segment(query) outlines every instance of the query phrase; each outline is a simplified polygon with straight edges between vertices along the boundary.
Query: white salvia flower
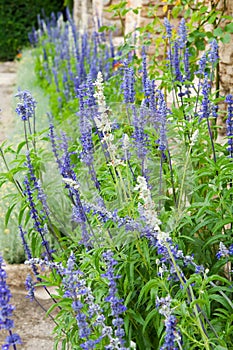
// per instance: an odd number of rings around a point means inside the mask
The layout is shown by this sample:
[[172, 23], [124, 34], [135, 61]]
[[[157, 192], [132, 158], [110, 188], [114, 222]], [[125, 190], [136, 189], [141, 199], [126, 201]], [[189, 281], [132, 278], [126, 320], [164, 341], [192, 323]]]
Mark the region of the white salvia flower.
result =
[[191, 140], [190, 146], [194, 146], [198, 139], [199, 134], [199, 130], [197, 129], [196, 129], [191, 137], [190, 142]]
[[127, 134], [124, 134], [122, 138], [122, 146], [123, 150], [127, 151], [128, 150], [130, 146], [130, 142], [129, 137]]
[[104, 94], [103, 80], [103, 76], [101, 72], [98, 72], [97, 77], [97, 79], [95, 83], [94, 84], [96, 87], [96, 91], [94, 95], [95, 99], [96, 98], [98, 106], [102, 106], [104, 109], [106, 106], [106, 102]]
[[106, 105], [106, 102], [104, 94], [103, 77], [102, 73], [98, 72], [97, 78], [95, 83], [94, 84], [96, 88], [96, 92], [95, 92], [94, 96], [96, 99], [98, 105], [98, 109], [99, 115], [93, 118], [96, 124], [97, 129], [103, 133], [103, 137], [101, 141], [106, 144], [110, 157], [111, 161], [107, 164], [115, 167], [119, 165], [125, 165], [123, 161], [117, 157], [117, 148], [115, 144], [114, 143], [114, 136], [112, 133], [112, 124], [109, 118], [109, 111]]
[[171, 315], [171, 304], [172, 300], [169, 294], [164, 298], [159, 298], [157, 295], [156, 300], [156, 304], [158, 308], [159, 306], [159, 313], [164, 316], [167, 317]]
[[221, 242], [220, 241], [219, 247], [219, 251], [218, 253], [220, 257], [227, 257], [229, 253], [229, 251], [225, 245]]
[[143, 203], [143, 207], [140, 203], [138, 207], [139, 210], [145, 218], [147, 223], [157, 232], [160, 232], [160, 228], [159, 226], [162, 222], [158, 219], [156, 211], [154, 209], [155, 205], [151, 197], [151, 193], [149, 187], [148, 189], [147, 183], [145, 177], [141, 176], [138, 176], [137, 180], [138, 184], [136, 185], [134, 189], [139, 191], [139, 198], [143, 200], [144, 204]]
[[157, 235], [157, 240], [158, 238], [159, 243], [164, 243], [170, 238], [169, 233], [161, 231], [159, 231]]
[[147, 182], [144, 176], [138, 176], [137, 179], [137, 184], [134, 189], [137, 190], [139, 190], [139, 198], [143, 200], [144, 202], [144, 208], [148, 210], [151, 209], [153, 209], [155, 205], [154, 204], [151, 197], [151, 193], [147, 186]]
[[75, 189], [76, 190], [78, 190], [80, 186], [77, 182], [69, 178], [63, 178], [62, 180], [71, 187]]
[[132, 341], [130, 341], [130, 349], [133, 350], [135, 349], [136, 350], [136, 343]]

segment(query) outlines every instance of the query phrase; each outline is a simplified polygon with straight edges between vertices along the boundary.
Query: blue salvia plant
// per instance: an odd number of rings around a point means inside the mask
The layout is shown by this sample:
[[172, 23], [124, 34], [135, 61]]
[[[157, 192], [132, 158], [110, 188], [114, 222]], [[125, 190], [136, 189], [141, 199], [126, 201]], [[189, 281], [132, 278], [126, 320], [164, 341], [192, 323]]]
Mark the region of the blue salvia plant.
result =
[[[52, 98], [53, 117], [44, 141], [47, 149], [40, 153], [37, 142], [25, 133], [26, 143], [16, 153], [22, 167], [15, 172], [14, 164], [8, 165], [6, 155], [1, 151], [9, 171], [1, 176], [5, 182], [10, 172], [12, 181], [20, 192], [22, 207], [19, 216], [20, 230], [27, 257], [39, 284], [57, 286], [57, 292], [53, 297], [50, 311], [57, 308], [55, 349], [59, 343], [79, 349], [128, 349], [135, 345], [139, 349], [226, 349], [232, 347], [232, 290], [231, 286], [232, 230], [231, 120], [232, 116], [232, 95], [226, 96], [228, 149], [215, 141], [217, 110], [217, 101], [213, 93], [216, 65], [218, 61], [217, 42], [212, 41], [206, 53], [193, 66], [190, 60], [189, 34], [183, 19], [176, 31], [166, 18], [164, 32], [167, 45], [166, 72], [162, 84], [150, 76], [146, 47], [142, 47], [140, 60], [131, 53], [115, 62], [110, 43], [104, 50], [100, 43], [107, 38], [94, 32], [91, 41], [86, 33], [78, 34], [69, 15], [67, 21], [40, 22], [40, 37], [37, 41], [37, 73]], [[40, 155], [46, 153], [59, 185], [60, 202], [53, 206], [57, 193], [48, 191], [43, 187], [44, 179], [50, 174]], [[37, 274], [37, 263], [50, 267], [51, 273], [48, 278]], [[33, 295], [32, 283], [28, 280], [28, 291]], [[60, 58], [54, 52], [61, 52]], [[63, 51], [62, 42], [67, 46]], [[27, 235], [22, 227], [27, 227]]]

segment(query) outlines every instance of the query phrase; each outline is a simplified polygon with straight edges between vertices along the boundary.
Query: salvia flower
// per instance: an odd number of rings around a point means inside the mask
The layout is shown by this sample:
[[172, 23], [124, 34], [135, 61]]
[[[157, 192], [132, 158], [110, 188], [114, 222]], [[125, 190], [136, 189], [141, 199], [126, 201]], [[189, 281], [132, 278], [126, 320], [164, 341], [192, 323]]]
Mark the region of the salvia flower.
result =
[[202, 95], [203, 95], [201, 107], [200, 116], [200, 120], [204, 119], [208, 119], [210, 115], [210, 102], [209, 98], [210, 86], [208, 79], [208, 74], [205, 74], [203, 83], [202, 84]]
[[33, 195], [34, 189], [32, 186], [29, 176], [25, 176], [24, 182], [25, 190], [24, 192], [30, 207], [30, 214], [32, 219], [34, 223], [34, 229], [38, 232], [40, 236], [42, 241], [41, 240], [42, 245], [45, 249], [45, 251], [49, 260], [52, 260], [52, 254], [51, 256], [52, 251], [50, 250], [49, 243], [46, 239], [46, 236], [48, 232], [38, 211], [37, 208]]
[[198, 66], [199, 64], [199, 67], [197, 71], [194, 73], [198, 74], [203, 75], [205, 72], [207, 61], [207, 56], [205, 52], [204, 55], [200, 58], [199, 62]]
[[108, 155], [110, 159], [109, 165], [115, 167], [119, 165], [124, 165], [124, 163], [117, 155], [117, 148], [114, 142], [114, 136], [112, 132], [112, 123], [109, 117], [109, 110], [107, 107], [105, 98], [104, 93], [103, 76], [101, 72], [98, 72], [97, 78], [95, 83], [96, 89], [94, 96], [96, 100], [98, 107], [98, 112], [94, 119], [96, 126], [101, 137], [101, 141], [104, 146], [107, 150], [106, 158]]
[[135, 93], [134, 84], [135, 82], [134, 71], [132, 67], [129, 67], [129, 63], [128, 60], [125, 60], [124, 63], [124, 73], [122, 87], [124, 95], [124, 102], [127, 103], [133, 103], [135, 98]]
[[35, 288], [34, 283], [30, 274], [28, 274], [26, 278], [25, 285], [25, 287], [28, 292], [27, 297], [31, 300], [29, 301], [33, 301], [35, 296], [35, 294], [34, 296]]
[[20, 118], [24, 121], [28, 120], [29, 118], [34, 117], [36, 105], [36, 101], [35, 100], [32, 96], [30, 92], [26, 90], [21, 91], [20, 89], [17, 94], [15, 96], [19, 98], [20, 102], [18, 103], [16, 108], [16, 112]]
[[105, 326], [104, 322], [105, 318], [99, 305], [94, 302], [94, 297], [91, 289], [87, 285], [84, 277], [81, 271], [76, 269], [76, 264], [75, 257], [72, 252], [67, 262], [67, 267], [63, 269], [62, 273], [63, 277], [63, 283], [65, 290], [64, 297], [72, 298], [72, 307], [76, 315], [76, 319], [78, 327], [79, 337], [84, 342], [80, 345], [82, 349], [94, 349], [96, 344], [97, 344], [103, 339], [103, 334], [93, 340], [93, 326], [101, 326], [104, 328]]
[[227, 133], [228, 143], [228, 147], [227, 149], [229, 153], [230, 158], [233, 158], [233, 95], [229, 94], [228, 96], [227, 94], [225, 101], [227, 104], [227, 112], [228, 112], [226, 121]]
[[134, 106], [132, 106], [133, 118], [132, 122], [134, 127], [134, 131], [132, 135], [132, 137], [134, 140], [135, 146], [137, 151], [137, 155], [142, 161], [146, 158], [145, 157], [148, 152], [148, 135], [144, 132], [146, 120], [147, 107], [141, 106], [139, 110]]
[[167, 120], [167, 115], [168, 111], [165, 99], [163, 93], [160, 91], [158, 91], [158, 105], [157, 109], [159, 125], [159, 130], [160, 136], [158, 142], [159, 146], [158, 149], [163, 152], [167, 149], [167, 132], [166, 128]]
[[181, 60], [179, 52], [179, 42], [177, 41], [175, 41], [173, 45], [173, 60], [172, 64], [173, 70], [174, 80], [178, 82], [183, 82], [183, 79], [180, 67], [180, 60]]
[[116, 280], [120, 278], [120, 276], [115, 274], [115, 268], [117, 261], [113, 257], [113, 252], [109, 250], [102, 255], [105, 260], [107, 265], [107, 272], [101, 276], [107, 278], [109, 282], [109, 296], [105, 299], [110, 305], [111, 309], [111, 313], [113, 317], [112, 319], [112, 323], [114, 330], [115, 328], [114, 332], [115, 340], [111, 338], [110, 347], [106, 347], [106, 349], [116, 349], [113, 347], [111, 347], [113, 342], [115, 343], [115, 346], [118, 345], [117, 349], [125, 349], [124, 344], [125, 344], [124, 335], [125, 337], [125, 332], [123, 328], [124, 324], [124, 319], [120, 316], [127, 310], [123, 303], [123, 300], [118, 298], [117, 293], [117, 285]]
[[20, 336], [16, 333], [12, 333], [12, 328], [14, 328], [14, 322], [12, 319], [12, 314], [14, 309], [13, 305], [10, 304], [10, 300], [12, 296], [9, 288], [6, 282], [7, 276], [6, 272], [3, 267], [4, 265], [3, 259], [0, 255], [0, 311], [0, 330], [3, 329], [7, 330], [10, 334], [6, 337], [5, 342], [2, 346], [2, 349], [10, 349], [12, 345], [14, 350], [16, 350], [16, 346], [17, 344], [21, 344], [21, 340]]
[[218, 44], [216, 40], [217, 39], [213, 39], [210, 44], [210, 50], [208, 54], [208, 61], [213, 65], [217, 62], [219, 58], [218, 51]]
[[180, 49], [184, 49], [186, 45], [187, 41], [187, 32], [185, 20], [186, 19], [182, 18], [179, 25], [178, 29], [179, 41], [179, 45]]
[[[137, 185], [135, 188], [135, 190], [139, 191], [139, 197], [144, 204], [139, 203], [138, 208], [141, 220], [144, 224], [144, 229], [137, 225], [137, 229], [140, 229], [141, 235], [147, 237], [152, 246], [156, 248], [158, 255], [160, 255], [159, 264], [166, 265], [168, 269], [169, 278], [177, 281], [181, 278], [183, 280], [179, 282], [184, 282], [185, 278], [183, 273], [179, 265], [185, 266], [189, 264], [195, 268], [195, 272], [203, 271], [203, 268], [196, 265], [193, 260], [190, 256], [185, 256], [182, 251], [178, 249], [178, 246], [174, 244], [168, 232], [163, 232], [160, 228], [161, 223], [156, 212], [154, 203], [151, 196], [151, 192], [148, 187], [146, 179], [141, 176], [137, 177]], [[179, 277], [178, 279], [177, 270], [179, 270]], [[174, 260], [176, 263], [176, 269], [174, 264]]]
[[[165, 334], [164, 343], [162, 347], [159, 349], [164, 350], [177, 350], [182, 347], [180, 347], [181, 343], [181, 339], [180, 332], [176, 330], [177, 322], [176, 317], [172, 314], [171, 301], [172, 301], [170, 295], [166, 296], [168, 297], [162, 298], [158, 298], [158, 296], [156, 302], [156, 306], [158, 309], [160, 314], [164, 316], [165, 318]], [[179, 344], [179, 348], [175, 346]]]
[[169, 20], [167, 20], [169, 19], [165, 17], [164, 20], [164, 24], [166, 31], [166, 38], [171, 39], [172, 35], [172, 27]]
[[219, 249], [216, 255], [217, 259], [229, 257], [227, 256], [231, 255], [230, 252], [231, 254], [231, 250], [230, 250], [221, 242], [220, 241], [219, 248]]

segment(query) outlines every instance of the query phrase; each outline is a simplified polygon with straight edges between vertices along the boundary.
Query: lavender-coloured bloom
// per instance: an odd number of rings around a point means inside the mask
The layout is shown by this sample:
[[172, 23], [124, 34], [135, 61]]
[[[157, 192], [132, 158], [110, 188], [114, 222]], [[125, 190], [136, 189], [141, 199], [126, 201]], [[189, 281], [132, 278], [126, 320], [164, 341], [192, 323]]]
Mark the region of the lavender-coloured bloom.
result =
[[169, 19], [165, 17], [164, 20], [164, 24], [166, 31], [166, 38], [171, 39], [172, 35], [172, 27], [169, 20], [167, 20]]
[[202, 75], [206, 72], [205, 71], [207, 61], [207, 57], [205, 52], [204, 55], [200, 58], [199, 63], [199, 69], [194, 73]]
[[31, 300], [29, 301], [33, 301], [35, 296], [34, 294], [35, 290], [34, 283], [30, 274], [28, 274], [26, 278], [25, 285], [25, 287], [28, 292], [27, 297]]
[[212, 63], [213, 66], [216, 62], [217, 62], [219, 58], [218, 51], [218, 44], [216, 40], [217, 39], [213, 39], [210, 44], [210, 50], [208, 54], [208, 61]]
[[179, 47], [180, 49], [184, 49], [186, 45], [187, 41], [187, 32], [185, 20], [186, 19], [182, 18], [179, 25], [178, 29], [179, 41]]
[[163, 152], [162, 153], [166, 150], [167, 146], [167, 138], [166, 133], [167, 133], [166, 129], [167, 117], [167, 107], [166, 102], [164, 98], [164, 96], [161, 91], [158, 91], [158, 105], [157, 109], [159, 125], [159, 129], [160, 137], [158, 141], [158, 149]]
[[133, 139], [134, 139], [138, 157], [143, 160], [145, 157], [148, 151], [148, 137], [144, 130], [146, 119], [144, 114], [147, 111], [145, 107], [141, 107], [138, 111], [135, 106], [132, 106], [133, 112], [133, 121], [134, 131], [132, 135]]
[[209, 75], [205, 74], [203, 83], [202, 84], [202, 93], [203, 97], [202, 101], [200, 114], [199, 119], [199, 120], [204, 119], [208, 119], [210, 115], [210, 101], [209, 99], [210, 85], [208, 81], [208, 76]]
[[5, 344], [2, 345], [2, 348], [9, 349], [13, 345], [15, 350], [17, 344], [21, 344], [21, 340], [19, 335], [15, 333], [12, 333], [12, 328], [14, 328], [14, 322], [12, 319], [12, 314], [14, 309], [13, 305], [10, 304], [10, 300], [12, 296], [9, 287], [8, 287], [6, 282], [7, 276], [6, 272], [3, 267], [4, 265], [3, 259], [0, 255], [0, 291], [1, 289], [0, 296], [0, 330], [3, 329], [7, 330], [10, 334], [6, 337]]
[[134, 103], [135, 97], [135, 91], [134, 86], [135, 82], [134, 71], [132, 67], [129, 67], [129, 65], [128, 60], [125, 60], [124, 63], [124, 73], [123, 82], [122, 86], [124, 94], [124, 102], [127, 103]]
[[128, 309], [123, 305], [123, 300], [118, 298], [117, 295], [117, 285], [116, 280], [120, 278], [120, 276], [119, 275], [115, 275], [115, 266], [118, 262], [113, 258], [113, 254], [114, 253], [109, 250], [107, 252], [103, 253], [103, 258], [105, 259], [107, 266], [107, 272], [101, 276], [107, 278], [109, 282], [109, 294], [107, 298], [105, 300], [110, 303], [111, 310], [113, 318], [112, 323], [115, 329], [114, 334], [116, 338], [116, 341], [122, 346], [124, 346], [125, 342], [124, 338], [125, 334], [125, 332], [123, 328], [123, 319], [119, 316], [123, 313]]
[[180, 346], [181, 337], [180, 334], [176, 329], [176, 317], [172, 314], [171, 303], [172, 301], [170, 295], [169, 295], [164, 298], [158, 298], [157, 296], [156, 302], [156, 306], [160, 314], [164, 316], [165, 318], [165, 334], [164, 343], [162, 347], [159, 349], [164, 350], [178, 350], [178, 347], [175, 346], [178, 342]]
[[173, 59], [172, 63], [174, 78], [174, 80], [179, 82], [183, 82], [183, 79], [180, 68], [180, 60], [179, 49], [179, 45], [178, 41], [175, 41], [173, 47]]
[[227, 94], [225, 101], [227, 104], [227, 113], [226, 126], [227, 130], [228, 146], [227, 150], [228, 150], [230, 158], [233, 158], [233, 95], [229, 94], [228, 96]]
[[29, 171], [30, 177], [30, 181], [33, 183], [34, 187], [34, 188], [37, 192], [37, 197], [40, 202], [41, 202], [43, 209], [43, 215], [47, 216], [48, 218], [50, 211], [47, 203], [47, 199], [46, 195], [43, 190], [40, 183], [40, 180], [37, 179], [35, 175], [34, 169], [31, 160], [30, 153], [29, 150], [26, 154], [26, 158], [27, 160], [26, 165]]
[[[32, 259], [32, 255], [29, 247], [26, 241], [25, 236], [26, 232], [23, 231], [22, 226], [19, 226], [20, 235], [21, 237], [24, 249], [24, 251], [28, 260], [30, 260]], [[40, 281], [42, 280], [38, 277], [39, 273], [37, 267], [33, 262], [32, 265], [32, 269], [35, 276], [37, 277], [38, 281]]]
[[184, 80], [188, 80], [188, 82], [191, 78], [191, 74], [190, 69], [189, 59], [190, 55], [189, 50], [188, 48], [185, 48], [184, 55], [184, 71], [185, 75]]
[[227, 248], [221, 241], [219, 245], [219, 250], [216, 255], [217, 259], [224, 258], [229, 256], [229, 249], [227, 249]]
[[30, 92], [26, 90], [21, 91], [20, 89], [15, 96], [16, 97], [18, 97], [20, 101], [17, 105], [16, 110], [15, 110], [18, 115], [23, 121], [27, 121], [29, 118], [34, 117], [36, 105], [36, 101], [35, 100], [32, 96]]
[[65, 290], [64, 297], [72, 298], [72, 307], [76, 315], [76, 319], [78, 327], [79, 336], [84, 342], [80, 345], [82, 349], [94, 349], [96, 344], [97, 344], [101, 341], [103, 336], [101, 335], [96, 339], [89, 339], [92, 335], [93, 327], [95, 323], [95, 319], [98, 320], [98, 324], [104, 328], [104, 324], [105, 318], [99, 305], [94, 303], [94, 298], [92, 292], [90, 288], [86, 286], [86, 282], [83, 276], [82, 272], [76, 269], [76, 264], [75, 257], [72, 252], [67, 262], [67, 267], [62, 271], [63, 279], [63, 283]]
[[25, 191], [24, 192], [29, 204], [30, 208], [30, 215], [34, 222], [34, 227], [35, 229], [39, 234], [42, 240], [41, 244], [45, 247], [45, 251], [49, 260], [52, 260], [51, 249], [50, 251], [49, 243], [46, 239], [45, 236], [47, 232], [44, 226], [39, 214], [33, 197], [33, 193], [34, 189], [31, 188], [31, 184], [29, 179], [26, 175], [24, 182], [25, 187]]
[[59, 92], [60, 92], [59, 84], [58, 79], [58, 74], [57, 69], [53, 67], [52, 70], [54, 78], [54, 80], [56, 87], [56, 91]]
[[3, 345], [2, 349], [5, 350], [3, 349], [8, 349], [12, 346], [13, 346], [15, 350], [16, 349], [16, 345], [18, 344], [22, 344], [21, 338], [20, 337], [17, 333], [13, 333], [8, 336], [7, 337], [5, 341], [7, 343]]

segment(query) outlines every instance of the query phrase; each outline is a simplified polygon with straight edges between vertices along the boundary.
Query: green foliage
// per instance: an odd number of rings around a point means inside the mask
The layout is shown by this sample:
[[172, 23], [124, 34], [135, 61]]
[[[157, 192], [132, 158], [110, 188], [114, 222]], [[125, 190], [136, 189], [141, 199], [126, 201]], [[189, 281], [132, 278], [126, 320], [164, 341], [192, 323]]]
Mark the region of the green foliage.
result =
[[[125, 40], [117, 59], [129, 58], [135, 81], [135, 103], [125, 103], [120, 87], [128, 67], [121, 62], [110, 70], [103, 83], [94, 77], [91, 84], [96, 93], [91, 95], [87, 80], [83, 80], [78, 88], [72, 78], [76, 71], [77, 58], [55, 60], [58, 36], [54, 42], [44, 34], [38, 48], [34, 50], [38, 80], [48, 94], [54, 116], [56, 151], [53, 161], [48, 130], [31, 134], [28, 120], [22, 122], [26, 139], [15, 146], [2, 145], [1, 155], [6, 167], [0, 178], [2, 189], [8, 183], [17, 190], [9, 195], [11, 203], [5, 215], [5, 225], [9, 224], [13, 214], [17, 213], [18, 221], [27, 231], [25, 237], [35, 258], [47, 257], [39, 263], [49, 267], [50, 273], [39, 277], [38, 285], [55, 286], [57, 291], [52, 296], [53, 303], [47, 313], [51, 315], [55, 311], [55, 347], [80, 349], [88, 337], [80, 335], [80, 313], [91, 329], [90, 340], [97, 339], [101, 334], [101, 326], [95, 322], [99, 313], [89, 316], [91, 302], [86, 292], [87, 286], [92, 300], [105, 316], [105, 325], [116, 331], [113, 324], [114, 316], [107, 298], [114, 282], [109, 283], [106, 276], [107, 265], [103, 253], [110, 250], [114, 255], [114, 273], [110, 277], [117, 283], [117, 296], [128, 309], [120, 315], [124, 320], [126, 347], [136, 346], [139, 350], [164, 348], [168, 335], [174, 335], [179, 349], [232, 349], [233, 310], [231, 281], [232, 277], [232, 247], [232, 163], [225, 145], [216, 142], [218, 129], [215, 122], [214, 107], [225, 99], [212, 92], [212, 83], [216, 76], [217, 61], [207, 61], [205, 71], [197, 73], [197, 56], [207, 38], [201, 23], [199, 30], [194, 28], [200, 18], [193, 12], [187, 44], [193, 54], [190, 58], [191, 72], [189, 81], [176, 79], [172, 64], [166, 59], [162, 77], [157, 78], [156, 87], [146, 99], [145, 76], [145, 62], [130, 51], [135, 47]], [[84, 159], [84, 144], [90, 137], [92, 142], [92, 168]], [[46, 213], [34, 177], [41, 182], [50, 213]], [[105, 59], [101, 43], [97, 56], [104, 68], [113, 63], [113, 58]], [[124, 15], [125, 2], [112, 6], [112, 11], [120, 16]], [[40, 234], [41, 228], [46, 234], [46, 239], [53, 251], [51, 257], [45, 249], [45, 242]], [[149, 69], [146, 82], [151, 84], [156, 75], [153, 66]], [[109, 344], [109, 339], [103, 336], [95, 348], [102, 349]], [[24, 175], [29, 177], [30, 195], [25, 190]], [[40, 223], [38, 231], [32, 214], [36, 212]], [[214, 23], [217, 18], [213, 11], [209, 15], [209, 23]], [[89, 61], [85, 59], [81, 68], [90, 71]], [[203, 105], [207, 96], [208, 114], [203, 115]], [[203, 91], [207, 76], [210, 83], [209, 91]], [[166, 47], [170, 46], [173, 55], [174, 46], [166, 40], [162, 40]], [[69, 68], [72, 74], [64, 81], [64, 74]], [[27, 159], [28, 152], [33, 166], [33, 175]], [[97, 105], [89, 105], [90, 97], [94, 97]], [[206, 8], [198, 7], [199, 14], [205, 14]], [[181, 74], [185, 76], [185, 67], [180, 63]], [[70, 269], [70, 257], [74, 258], [74, 267]], [[173, 29], [172, 40], [177, 39], [177, 33]], [[67, 132], [68, 139], [60, 132], [61, 128]], [[172, 15], [177, 15], [182, 8], [178, 7]], [[214, 34], [221, 38], [221, 32], [216, 29]], [[81, 122], [85, 116], [86, 120], [84, 131]], [[145, 139], [142, 144], [136, 132]], [[167, 141], [162, 145], [163, 131]], [[166, 114], [166, 122], [162, 118], [162, 112]], [[69, 96], [64, 95], [68, 85]], [[80, 89], [84, 94], [82, 102], [80, 95]], [[61, 179], [56, 164], [60, 166]], [[75, 307], [74, 302], [80, 302], [79, 307]], [[166, 125], [166, 130], [162, 129], [163, 121]], [[146, 148], [144, 156], [139, 152]], [[88, 242], [84, 240], [86, 234], [89, 238]], [[84, 211], [85, 218], [79, 218]], [[219, 250], [223, 256], [219, 260]], [[169, 98], [169, 109], [166, 103]], [[151, 100], [154, 104], [151, 110]]]
[[36, 0], [31, 1], [29, 0], [17, 0], [17, 2], [13, 2], [9, 0], [5, 0], [0, 2], [0, 25], [1, 29], [0, 36], [0, 61], [14, 60], [17, 54], [20, 53], [23, 48], [24, 47], [29, 45], [28, 33], [32, 31], [32, 27], [37, 27], [37, 15], [42, 14], [49, 17], [52, 12], [56, 13], [60, 11], [64, 10], [63, 0], [48, 0], [44, 1]]

